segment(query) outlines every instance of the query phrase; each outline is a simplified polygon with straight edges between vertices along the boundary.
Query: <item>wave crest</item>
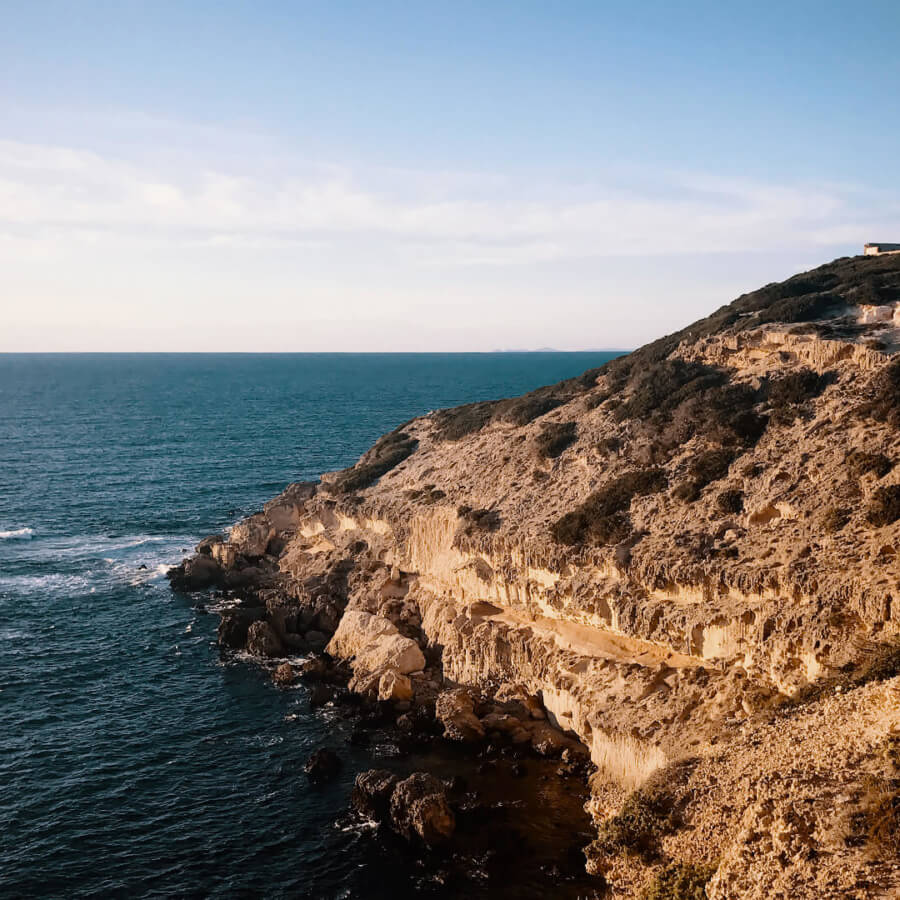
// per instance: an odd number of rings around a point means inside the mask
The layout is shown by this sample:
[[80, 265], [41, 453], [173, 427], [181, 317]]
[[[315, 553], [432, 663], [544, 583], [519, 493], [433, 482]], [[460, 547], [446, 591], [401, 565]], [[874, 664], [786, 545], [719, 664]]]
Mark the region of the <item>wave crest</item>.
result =
[[0, 531], [0, 540], [30, 540], [34, 533], [34, 529], [27, 527], [13, 530]]

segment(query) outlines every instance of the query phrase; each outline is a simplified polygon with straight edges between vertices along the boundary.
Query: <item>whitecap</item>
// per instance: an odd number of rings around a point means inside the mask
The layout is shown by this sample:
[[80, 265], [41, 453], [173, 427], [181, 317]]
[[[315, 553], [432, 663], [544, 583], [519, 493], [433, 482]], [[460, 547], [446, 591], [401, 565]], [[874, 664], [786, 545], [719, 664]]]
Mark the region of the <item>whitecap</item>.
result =
[[34, 530], [30, 526], [17, 529], [0, 531], [0, 540], [30, 540], [34, 534]]

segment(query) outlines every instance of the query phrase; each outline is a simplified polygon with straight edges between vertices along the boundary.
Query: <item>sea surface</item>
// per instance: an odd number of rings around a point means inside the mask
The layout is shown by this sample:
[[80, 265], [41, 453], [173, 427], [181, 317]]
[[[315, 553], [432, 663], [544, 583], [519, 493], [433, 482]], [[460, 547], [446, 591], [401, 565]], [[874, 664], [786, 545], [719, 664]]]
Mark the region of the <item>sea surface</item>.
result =
[[[548, 896], [529, 873], [532, 862], [554, 878], [554, 857], [583, 823], [565, 796], [547, 797], [528, 780], [516, 802], [523, 817], [532, 807], [544, 811], [521, 837], [529, 863], [492, 881], [485, 861], [463, 858], [439, 873], [401, 859], [345, 814], [354, 774], [373, 765], [400, 766], [395, 747], [352, 748], [345, 742], [348, 725], [333, 708], [310, 712], [305, 689], [279, 690], [259, 667], [240, 657], [222, 658], [215, 642], [216, 616], [170, 589], [163, 573], [208, 533], [219, 531], [258, 508], [287, 484], [351, 464], [381, 434], [413, 416], [444, 406], [513, 395], [581, 373], [615, 354], [589, 353], [222, 355], [0, 355], [0, 897], [257, 897]], [[338, 748], [346, 763], [340, 780], [323, 788], [310, 788], [301, 769], [311, 750], [324, 744]], [[448, 772], [466, 762], [430, 761]]]

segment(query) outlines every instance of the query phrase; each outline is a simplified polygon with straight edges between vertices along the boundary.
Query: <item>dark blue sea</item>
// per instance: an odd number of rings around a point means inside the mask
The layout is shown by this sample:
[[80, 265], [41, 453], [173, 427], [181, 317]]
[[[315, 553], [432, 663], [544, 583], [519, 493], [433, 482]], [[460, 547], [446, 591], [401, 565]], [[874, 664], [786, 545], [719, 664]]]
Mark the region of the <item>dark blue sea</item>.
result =
[[[396, 859], [365, 830], [344, 818], [354, 774], [397, 755], [390, 746], [361, 749], [346, 745], [346, 725], [331, 708], [310, 712], [304, 687], [281, 690], [251, 661], [221, 657], [215, 641], [216, 616], [170, 590], [164, 575], [201, 537], [231, 524], [293, 482], [351, 464], [381, 434], [413, 416], [444, 406], [517, 394], [597, 366], [615, 354], [593, 353], [425, 355], [0, 355], [0, 894], [4, 897], [268, 897], [537, 896], [526, 866], [497, 883], [476, 858], [456, 860], [456, 871], [434, 877], [428, 868]], [[563, 798], [549, 804], [560, 811], [522, 835], [523, 857], [549, 854], [552, 885], [554, 835], [577, 825]], [[312, 749], [325, 743], [339, 748], [345, 762], [342, 779], [321, 789], [308, 786], [301, 767]], [[548, 798], [534, 795], [515, 802], [548, 806]]]

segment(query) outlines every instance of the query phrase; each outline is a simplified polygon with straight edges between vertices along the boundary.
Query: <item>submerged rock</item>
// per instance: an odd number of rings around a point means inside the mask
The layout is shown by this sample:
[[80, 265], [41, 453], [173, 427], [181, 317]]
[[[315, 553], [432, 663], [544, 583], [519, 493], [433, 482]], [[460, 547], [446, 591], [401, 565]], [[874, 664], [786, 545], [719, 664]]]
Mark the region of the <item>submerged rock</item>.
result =
[[289, 685], [294, 682], [296, 675], [294, 668], [290, 663], [283, 663], [277, 668], [273, 674], [273, 680], [276, 684], [283, 685]]
[[311, 754], [304, 766], [304, 771], [311, 782], [317, 783], [332, 780], [338, 775], [342, 767], [341, 761], [335, 752], [327, 748], [320, 748]]

